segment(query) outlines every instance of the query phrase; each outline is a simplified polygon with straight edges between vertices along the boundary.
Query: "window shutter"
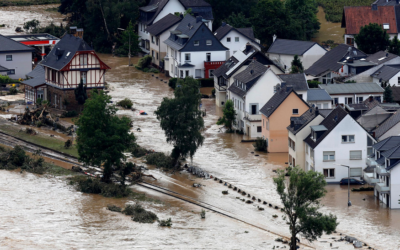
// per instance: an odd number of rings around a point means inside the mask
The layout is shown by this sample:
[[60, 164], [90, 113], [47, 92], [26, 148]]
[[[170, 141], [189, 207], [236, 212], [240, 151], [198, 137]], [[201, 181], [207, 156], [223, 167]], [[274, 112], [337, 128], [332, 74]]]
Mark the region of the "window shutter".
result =
[[362, 176], [362, 168], [350, 168], [350, 177], [357, 177]]
[[362, 159], [362, 151], [360, 150], [356, 151], [350, 151], [350, 158], [351, 160], [355, 160]]

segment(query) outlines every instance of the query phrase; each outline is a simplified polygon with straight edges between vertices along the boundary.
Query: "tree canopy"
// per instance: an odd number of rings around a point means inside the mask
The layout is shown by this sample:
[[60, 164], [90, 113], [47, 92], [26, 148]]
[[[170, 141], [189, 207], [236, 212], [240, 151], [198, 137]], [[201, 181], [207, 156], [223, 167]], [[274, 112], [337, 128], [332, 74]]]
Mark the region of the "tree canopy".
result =
[[293, 60], [291, 64], [291, 72], [290, 72], [291, 74], [298, 73], [302, 73], [304, 72], [304, 68], [300, 59], [298, 56], [299, 55], [295, 55]]
[[173, 145], [174, 149], [171, 155], [177, 162], [180, 157], [193, 157], [198, 148], [203, 144], [204, 138], [201, 133], [204, 128], [204, 121], [202, 117], [202, 113], [199, 109], [201, 102], [201, 95], [199, 91], [199, 82], [191, 77], [187, 77], [184, 80], [180, 78], [174, 91], [174, 98], [164, 98], [161, 104], [155, 112], [157, 118], [160, 122], [160, 126], [164, 131], [166, 136], [167, 142]]
[[359, 34], [355, 36], [355, 41], [359, 49], [367, 54], [373, 54], [379, 51], [385, 51], [390, 44], [389, 36], [383, 28], [379, 24], [373, 23], [369, 23], [371, 24], [361, 27]]
[[325, 215], [319, 212], [320, 205], [319, 201], [326, 193], [325, 187], [326, 183], [324, 175], [318, 172], [312, 171], [308, 171], [306, 172], [297, 167], [293, 167], [288, 170], [289, 179], [285, 177], [286, 172], [282, 170], [278, 172], [278, 177], [274, 178], [274, 181], [283, 206], [284, 219], [290, 227], [291, 239], [291, 250], [296, 250], [297, 243], [296, 238], [297, 234], [302, 234], [308, 241], [314, 241], [324, 233], [330, 234], [335, 230], [338, 224], [336, 216], [331, 214]]
[[388, 85], [384, 90], [384, 101], [388, 103], [392, 103], [394, 102], [393, 95], [390, 85]]
[[121, 44], [117, 50], [116, 49], [116, 53], [120, 55], [129, 56], [129, 44], [131, 47], [131, 55], [136, 55], [141, 51], [139, 47], [139, 38], [138, 34], [134, 31], [134, 27], [133, 26], [132, 21], [130, 21], [128, 27], [123, 31], [121, 36], [119, 39], [119, 43]]
[[122, 163], [125, 159], [124, 152], [134, 144], [135, 140], [134, 135], [130, 132], [130, 119], [126, 117], [119, 118], [116, 114], [117, 108], [113, 105], [109, 105], [111, 98], [102, 91], [91, 91], [91, 97], [85, 103], [83, 111], [76, 124], [79, 128], [77, 131], [77, 145], [79, 156], [79, 160], [87, 164], [104, 167], [103, 176], [103, 181], [109, 182], [113, 171], [113, 167], [120, 168]]
[[227, 100], [223, 109], [223, 117], [221, 118], [217, 121], [217, 125], [224, 125], [230, 133], [232, 131], [232, 127], [236, 124], [236, 115], [237, 115], [234, 109], [234, 104], [232, 100]]
[[394, 37], [390, 42], [390, 44], [388, 50], [389, 53], [392, 53], [396, 55], [400, 55], [400, 42], [398, 38], [396, 37], [398, 36], [394, 36]]
[[233, 27], [238, 28], [245, 28], [252, 27], [252, 25], [250, 19], [245, 16], [242, 12], [238, 13], [233, 13], [226, 19], [226, 23], [227, 23]]

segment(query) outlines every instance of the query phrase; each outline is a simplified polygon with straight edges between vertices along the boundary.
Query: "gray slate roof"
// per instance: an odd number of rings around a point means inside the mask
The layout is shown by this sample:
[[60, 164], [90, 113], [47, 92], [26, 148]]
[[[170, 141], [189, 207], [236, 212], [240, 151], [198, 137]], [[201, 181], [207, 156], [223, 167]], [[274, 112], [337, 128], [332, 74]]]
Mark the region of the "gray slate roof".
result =
[[389, 80], [398, 73], [400, 72], [400, 65], [384, 65], [376, 71], [372, 74], [371, 73], [371, 77], [372, 77], [384, 80], [382, 81], [387, 81]]
[[293, 125], [294, 126], [290, 125], [286, 128], [295, 135], [300, 131], [315, 118], [320, 114], [318, 109], [314, 108], [311, 108], [305, 112], [299, 117], [291, 117], [291, 122], [293, 121]]
[[[383, 64], [384, 63], [388, 61], [397, 57], [398, 57], [397, 55], [390, 53], [389, 53], [385, 51], [379, 51], [374, 54], [370, 55], [366, 58], [366, 60], [374, 63], [377, 65]], [[378, 60], [381, 59], [383, 60]], [[386, 56], [387, 55], [389, 56]], [[385, 59], [382, 59], [383, 58]]]
[[327, 135], [346, 117], [348, 113], [339, 105], [319, 124], [324, 126], [328, 129], [316, 140], [311, 139], [311, 134], [307, 136], [305, 140], [304, 140], [310, 147], [314, 149], [321, 142], [322, 142]]
[[375, 131], [375, 138], [379, 138], [380, 137], [393, 127], [400, 122], [400, 111], [398, 111], [394, 114], [380, 125]]
[[10, 70], [0, 65], [0, 72], [6, 72]]
[[[187, 41], [191, 40], [190, 39], [196, 32], [203, 23], [204, 22], [196, 22], [196, 18], [190, 15], [186, 15], [182, 20], [175, 30], [180, 31], [182, 35], [183, 34], [188, 36]], [[181, 44], [176, 41], [174, 41], [172, 36], [171, 36], [166, 40], [163, 42], [175, 50], [179, 50], [184, 47], [186, 43], [185, 44]], [[191, 27], [193, 28], [189, 28], [189, 26]]]
[[380, 151], [386, 151], [396, 146], [400, 145], [400, 136], [391, 136], [379, 142], [378, 142], [372, 146], [375, 150]]
[[319, 46], [318, 43], [314, 42], [297, 40], [281, 39], [277, 38], [271, 45], [268, 50], [267, 53], [281, 54], [294, 55], [302, 55], [312, 47], [315, 45]]
[[217, 38], [219, 40], [223, 39], [230, 31], [234, 30], [243, 35], [251, 40], [252, 40], [255, 42], [254, 32], [252, 27], [246, 28], [235, 28], [228, 24], [224, 24], [223, 22], [222, 26], [217, 29], [214, 33], [214, 34]]
[[228, 92], [229, 91], [233, 93], [242, 98], [244, 97], [247, 92], [247, 91], [243, 89], [238, 87], [234, 84], [233, 84], [228, 88]]
[[332, 99], [330, 95], [323, 89], [317, 89], [313, 88], [315, 89], [309, 89], [307, 92], [307, 101], [311, 102], [314, 101], [332, 101]]
[[392, 86], [391, 88], [393, 96], [393, 100], [396, 102], [400, 102], [400, 85], [399, 87], [397, 86]]
[[324, 117], [326, 117], [334, 110], [332, 109], [319, 109], [320, 114]]
[[169, 13], [169, 14], [164, 17], [152, 25], [147, 28], [146, 31], [155, 36], [157, 36], [159, 35], [174, 25], [181, 21], [181, 18]]
[[33, 52], [35, 51], [34, 48], [30, 47], [15, 41], [10, 38], [0, 35], [0, 53], [21, 52]]
[[342, 94], [347, 94], [352, 93], [350, 94], [365, 93], [383, 93], [384, 91], [382, 87], [381, 87], [376, 83], [346, 83], [344, 84], [321, 84], [318, 86], [322, 89], [325, 89], [326, 91], [329, 95]]
[[[338, 63], [347, 53], [348, 55], [348, 50], [350, 46], [345, 44], [341, 44], [329, 51], [304, 72], [308, 75], [316, 76], [320, 76], [331, 71], [333, 71], [337, 72], [343, 65]], [[357, 55], [367, 57], [367, 55], [361, 51], [353, 47], [352, 48], [353, 51], [357, 51]]]
[[305, 105], [309, 106], [302, 98], [298, 96], [296, 92], [292, 88], [288, 87], [283, 87], [273, 95], [270, 99], [259, 111], [267, 117], [270, 117], [274, 112], [286, 99], [291, 93], [294, 93], [300, 99], [305, 103]]
[[44, 67], [45, 66], [52, 68], [56, 70], [60, 70], [67, 65], [78, 51], [93, 51], [93, 49], [82, 39], [74, 36], [70, 34], [66, 34], [54, 47], [41, 63]]
[[292, 86], [295, 91], [306, 91], [309, 89], [305, 74], [303, 73], [298, 73], [294, 74], [281, 74], [277, 76], [282, 79], [282, 81], [286, 82], [287, 87], [288, 86]]
[[22, 83], [32, 87], [36, 87], [42, 85], [46, 83], [45, 78], [45, 71], [42, 65], [38, 64], [34, 69], [34, 70], [27, 74], [28, 77], [31, 77], [31, 79], [25, 80]]
[[233, 77], [240, 82], [244, 83], [248, 83], [259, 77], [267, 71], [268, 69], [267, 67], [257, 61], [254, 61], [249, 64], [249, 65], [245, 70], [237, 74], [237, 75]]
[[381, 155], [388, 159], [400, 159], [400, 145], [398, 145], [382, 153]]

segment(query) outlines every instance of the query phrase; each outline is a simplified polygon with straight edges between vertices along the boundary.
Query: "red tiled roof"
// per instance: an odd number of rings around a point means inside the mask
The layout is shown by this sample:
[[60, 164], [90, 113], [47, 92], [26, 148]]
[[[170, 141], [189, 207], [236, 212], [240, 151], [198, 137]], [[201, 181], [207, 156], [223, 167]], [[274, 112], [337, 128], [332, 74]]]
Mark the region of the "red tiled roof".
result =
[[344, 9], [344, 19], [342, 23], [342, 27], [346, 28], [346, 34], [358, 34], [361, 27], [367, 25], [371, 23], [377, 23], [382, 25], [387, 22], [390, 26], [390, 29], [386, 31], [389, 34], [393, 34], [398, 33], [397, 30], [395, 10], [394, 6], [378, 6], [377, 10], [372, 10], [371, 6], [345, 6]]

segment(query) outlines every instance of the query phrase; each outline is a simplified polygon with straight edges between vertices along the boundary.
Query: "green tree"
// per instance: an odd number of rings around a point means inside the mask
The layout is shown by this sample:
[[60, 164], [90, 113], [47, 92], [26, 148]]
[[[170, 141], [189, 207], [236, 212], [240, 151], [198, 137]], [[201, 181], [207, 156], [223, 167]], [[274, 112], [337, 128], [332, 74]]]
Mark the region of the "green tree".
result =
[[392, 91], [390, 85], [389, 85], [385, 88], [384, 93], [384, 101], [387, 103], [392, 103], [394, 102], [393, 97]]
[[75, 98], [78, 103], [78, 104], [83, 105], [87, 99], [88, 98], [87, 93], [87, 89], [86, 85], [83, 84], [83, 80], [81, 79], [80, 83], [76, 89], [74, 90]]
[[288, 0], [284, 3], [286, 8], [290, 14], [291, 18], [291, 26], [289, 26], [289, 32], [292, 34], [296, 34], [297, 39], [302, 40], [309, 40], [319, 31], [320, 27], [320, 23], [317, 18], [318, 6], [315, 0]]
[[130, 21], [128, 26], [125, 31], [123, 31], [120, 39], [119, 40], [119, 47], [116, 51], [117, 54], [124, 55], [128, 56], [129, 52], [129, 44], [131, 47], [131, 55], [137, 55], [141, 50], [139, 46], [139, 37], [135, 31], [132, 22]]
[[320, 204], [320, 200], [327, 192], [325, 188], [326, 182], [323, 174], [313, 171], [309, 171], [305, 172], [297, 167], [293, 167], [288, 170], [289, 179], [285, 178], [285, 171], [278, 171], [278, 177], [274, 178], [274, 182], [283, 205], [283, 209], [282, 210], [285, 215], [283, 218], [289, 226], [291, 235], [291, 250], [296, 250], [297, 240], [296, 242], [296, 237], [299, 233], [309, 241], [314, 241], [325, 232], [328, 234], [332, 233], [336, 228], [338, 224], [336, 216], [331, 214], [325, 215], [319, 212]]
[[28, 31], [33, 31], [33, 33], [37, 33], [38, 32], [34, 32], [40, 27], [40, 21], [35, 19], [28, 21], [24, 23], [23, 27], [26, 31], [30, 32]]
[[113, 172], [113, 168], [120, 169], [125, 157], [123, 153], [127, 150], [134, 144], [135, 140], [133, 133], [130, 133], [130, 119], [126, 117], [121, 117], [116, 116], [117, 108], [113, 105], [109, 105], [111, 98], [102, 91], [92, 91], [91, 96], [85, 103], [83, 111], [76, 124], [79, 128], [77, 131], [77, 145], [79, 156], [79, 160], [89, 165], [100, 166], [104, 167], [102, 180], [108, 183]]
[[232, 132], [233, 129], [232, 128], [236, 123], [236, 115], [237, 115], [234, 108], [234, 104], [232, 100], [227, 100], [223, 109], [223, 117], [221, 118], [217, 121], [217, 125], [224, 125], [228, 130], [228, 132]]
[[385, 51], [390, 44], [389, 36], [383, 28], [379, 24], [373, 23], [369, 23], [371, 24], [361, 27], [359, 34], [355, 36], [355, 41], [359, 49], [367, 54], [373, 54], [379, 51]]
[[226, 20], [226, 23], [230, 25], [235, 28], [247, 28], [252, 26], [252, 25], [249, 18], [245, 18], [247, 17], [241, 12], [237, 14], [236, 13], [232, 13]]
[[201, 133], [204, 128], [204, 121], [202, 117], [202, 113], [199, 109], [201, 102], [201, 95], [199, 91], [199, 82], [191, 77], [186, 77], [184, 80], [178, 79], [177, 86], [174, 91], [174, 98], [164, 98], [161, 104], [155, 112], [157, 118], [160, 122], [160, 126], [164, 131], [168, 142], [175, 146], [171, 155], [174, 159], [175, 163], [178, 163], [180, 157], [186, 157], [190, 155], [191, 159], [199, 147], [203, 144], [204, 138]]
[[396, 55], [400, 55], [400, 42], [397, 37], [396, 35], [390, 42], [390, 44], [388, 50], [389, 53], [392, 53]]
[[304, 71], [304, 69], [301, 61], [299, 57], [297, 56], [299, 55], [295, 55], [293, 60], [291, 64], [291, 72], [290, 72], [291, 74], [298, 73], [303, 73]]

